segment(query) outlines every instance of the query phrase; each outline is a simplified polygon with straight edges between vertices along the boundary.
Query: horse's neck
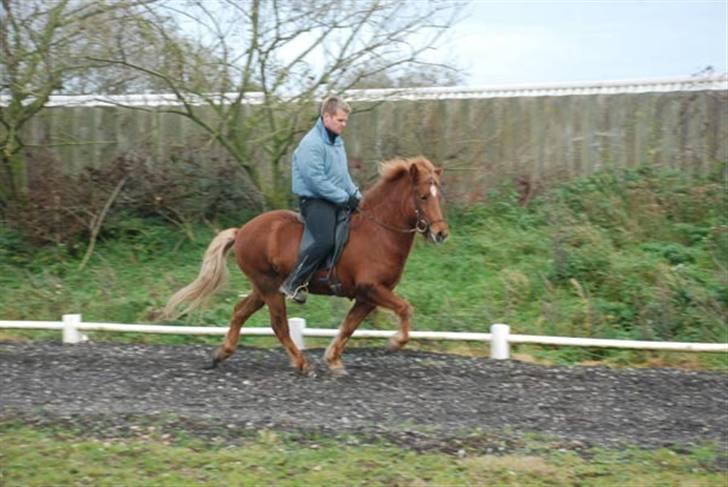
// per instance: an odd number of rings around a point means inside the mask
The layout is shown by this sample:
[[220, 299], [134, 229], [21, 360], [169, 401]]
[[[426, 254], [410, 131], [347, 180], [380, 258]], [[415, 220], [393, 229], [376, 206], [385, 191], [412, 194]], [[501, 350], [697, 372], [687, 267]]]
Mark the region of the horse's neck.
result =
[[407, 187], [407, 182], [404, 178], [400, 178], [395, 181], [375, 186], [365, 196], [365, 210], [383, 224], [390, 227], [404, 230], [413, 228], [416, 218], [414, 212], [412, 203], [411, 188]]
[[380, 231], [376, 232], [379, 239], [378, 245], [382, 248], [387, 248], [397, 255], [403, 265], [409, 254], [413, 244], [416, 233], [412, 231], [416, 222], [412, 201], [411, 189], [407, 185], [407, 181], [399, 180], [376, 186], [365, 194], [363, 211], [367, 216], [367, 224], [379, 227]]

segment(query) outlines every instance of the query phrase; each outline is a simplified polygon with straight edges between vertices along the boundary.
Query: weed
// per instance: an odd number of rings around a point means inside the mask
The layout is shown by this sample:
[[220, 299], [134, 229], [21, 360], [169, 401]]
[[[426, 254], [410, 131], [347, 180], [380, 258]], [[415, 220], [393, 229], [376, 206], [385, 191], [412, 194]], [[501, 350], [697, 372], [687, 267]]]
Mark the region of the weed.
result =
[[526, 439], [519, 443], [519, 451], [494, 455], [462, 450], [455, 456], [437, 452], [419, 453], [384, 443], [360, 444], [357, 438], [310, 438], [302, 440], [265, 431], [257, 437], [242, 438], [238, 446], [222, 446], [191, 440], [184, 435], [170, 439], [146, 435], [131, 438], [95, 439], [72, 433], [7, 424], [0, 426], [0, 439], [3, 445], [0, 477], [4, 485], [201, 485], [480, 485], [485, 483], [507, 486], [524, 486], [630, 485], [719, 485], [725, 474], [725, 459], [716, 445], [701, 445], [690, 450], [585, 449], [580, 452], [560, 448], [548, 439]]
[[[691, 177], [649, 168], [633, 171], [600, 173], [533, 196], [527, 207], [518, 206], [518, 193], [506, 188], [492, 191], [486, 204], [469, 207], [451, 206], [447, 209], [452, 236], [445, 246], [435, 247], [418, 238], [397, 291], [413, 304], [415, 330], [488, 331], [490, 323], [508, 322], [515, 333], [708, 342], [728, 341], [728, 280], [728, 226], [720, 208], [725, 202], [717, 176]], [[205, 247], [221, 224], [191, 223], [183, 228], [164, 222], [160, 217], [127, 215], [112, 218], [85, 270], [77, 271], [83, 250], [69, 245], [32, 246], [17, 232], [0, 223], [0, 304], [4, 319], [57, 320], [65, 313], [82, 313], [86, 321], [151, 322], [171, 294], [196, 276]], [[183, 319], [185, 324], [222, 326], [227, 323], [234, 304], [251, 288], [242, 274], [235, 271], [231, 258], [231, 285], [212, 299], [209, 306]], [[310, 327], [337, 328], [351, 304], [338, 298], [312, 296], [304, 308], [289, 308], [289, 315], [305, 317]], [[587, 360], [623, 361], [627, 355], [611, 350], [542, 349], [537, 359], [571, 363]], [[398, 320], [389, 312], [373, 313], [361, 327], [395, 330]], [[212, 338], [137, 336], [125, 336], [125, 340], [172, 342], [192, 341], [217, 342]], [[39, 336], [47, 339], [49, 333], [5, 331], [4, 338]], [[270, 320], [263, 310], [252, 317], [248, 326], [266, 326]], [[725, 360], [705, 354], [702, 360], [707, 366], [724, 365]], [[119, 335], [95, 334], [94, 339], [118, 339]]]

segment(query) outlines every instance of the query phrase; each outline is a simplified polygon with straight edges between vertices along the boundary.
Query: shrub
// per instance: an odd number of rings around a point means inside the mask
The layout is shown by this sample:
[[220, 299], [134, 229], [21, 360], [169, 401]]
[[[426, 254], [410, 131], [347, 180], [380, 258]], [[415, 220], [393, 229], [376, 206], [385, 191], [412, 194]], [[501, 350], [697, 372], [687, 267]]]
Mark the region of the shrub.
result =
[[53, 160], [35, 160], [29, 179], [29, 193], [26, 201], [14, 203], [6, 209], [6, 224], [21, 233], [29, 241], [36, 244], [63, 244], [72, 250], [93, 233], [103, 229], [100, 235], [119, 235], [130, 228], [122, 223], [129, 218], [160, 218], [184, 228], [191, 223], [220, 219], [234, 220], [239, 223], [260, 209], [260, 196], [239, 168], [231, 161], [216, 161], [206, 165], [192, 157], [174, 157], [167, 161], [152, 161], [146, 158], [126, 155], [98, 168], [88, 167], [76, 174], [65, 174]]
[[695, 251], [678, 243], [670, 242], [649, 242], [639, 246], [644, 250], [659, 256], [663, 258], [673, 265], [688, 263], [694, 263], [696, 260]]
[[600, 284], [610, 272], [610, 255], [613, 251], [611, 243], [600, 230], [590, 225], [583, 225], [579, 226], [568, 226], [556, 229], [552, 237], [552, 266], [547, 276], [549, 280], [555, 283], [564, 283], [572, 279], [593, 284]]

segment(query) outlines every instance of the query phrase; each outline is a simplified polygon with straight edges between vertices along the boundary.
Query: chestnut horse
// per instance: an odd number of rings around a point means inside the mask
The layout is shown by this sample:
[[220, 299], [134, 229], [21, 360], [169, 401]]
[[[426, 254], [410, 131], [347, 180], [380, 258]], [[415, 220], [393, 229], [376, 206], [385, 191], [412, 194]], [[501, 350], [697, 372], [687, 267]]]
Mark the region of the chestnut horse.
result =
[[[422, 156], [410, 159], [398, 159], [381, 164], [379, 180], [365, 194], [359, 212], [353, 215], [349, 240], [334, 271], [341, 284], [341, 295], [355, 300], [338, 333], [326, 350], [324, 357], [330, 371], [336, 375], [346, 373], [340, 357], [347, 342], [362, 320], [378, 306], [392, 310], [400, 319], [399, 331], [390, 340], [390, 350], [400, 349], [408, 342], [412, 309], [408, 302], [393, 292], [400, 279], [417, 232], [435, 243], [442, 243], [448, 237], [448, 227], [440, 207], [440, 178], [442, 171]], [[223, 230], [212, 241], [206, 251], [198, 278], [171, 297], [165, 308], [165, 316], [178, 316], [194, 309], [223, 284], [227, 276], [226, 255], [234, 248], [237, 264], [252, 284], [252, 292], [236, 304], [224, 342], [213, 354], [212, 368], [235, 353], [242, 324], [265, 304], [269, 309], [272, 328], [289, 355], [293, 367], [305, 375], [311, 371], [310, 366], [290, 337], [284, 296], [277, 289], [296, 263], [303, 226], [296, 213], [284, 210], [265, 212], [240, 227]], [[314, 294], [332, 294], [330, 287], [313, 277], [308, 290]], [[174, 313], [182, 303], [189, 303], [181, 313]]]

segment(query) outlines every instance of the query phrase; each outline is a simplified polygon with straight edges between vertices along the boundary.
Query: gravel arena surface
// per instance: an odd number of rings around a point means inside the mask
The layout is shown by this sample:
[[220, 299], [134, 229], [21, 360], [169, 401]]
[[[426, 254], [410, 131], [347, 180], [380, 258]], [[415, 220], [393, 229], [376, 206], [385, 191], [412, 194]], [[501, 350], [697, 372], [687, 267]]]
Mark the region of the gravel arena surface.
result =
[[122, 436], [150, 428], [190, 434], [217, 441], [232, 441], [264, 429], [289, 432], [305, 440], [323, 435], [348, 438], [353, 444], [381, 439], [419, 450], [503, 452], [516, 449], [522, 435], [537, 435], [569, 448], [637, 446], [681, 448], [715, 440], [724, 448], [728, 442], [728, 375], [718, 372], [696, 372], [672, 369], [612, 369], [600, 367], [548, 367], [515, 361], [501, 361], [407, 350], [392, 354], [376, 348], [348, 348], [343, 356], [349, 375], [337, 379], [326, 372], [321, 349], [304, 351], [318, 373], [313, 377], [301, 377], [290, 368], [284, 350], [242, 347], [216, 370], [203, 370], [214, 347], [197, 345], [137, 345], [102, 343], [73, 344], [0, 342], [0, 422], [19, 422], [34, 425], [66, 425], [86, 433], [104, 436]]

